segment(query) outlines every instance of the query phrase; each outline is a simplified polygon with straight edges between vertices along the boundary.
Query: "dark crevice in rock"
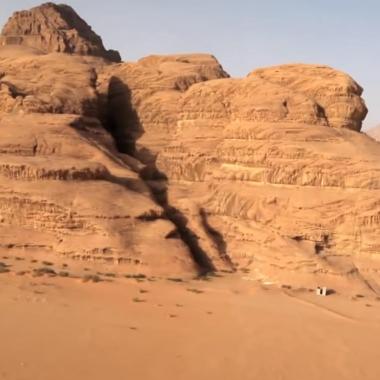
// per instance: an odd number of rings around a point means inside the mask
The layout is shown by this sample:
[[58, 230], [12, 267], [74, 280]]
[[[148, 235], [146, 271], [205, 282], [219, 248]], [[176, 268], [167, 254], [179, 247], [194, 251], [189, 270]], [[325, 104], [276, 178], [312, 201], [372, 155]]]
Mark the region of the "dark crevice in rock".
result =
[[0, 88], [2, 84], [6, 86], [7, 87], [12, 98], [16, 99], [18, 97], [24, 97], [27, 95], [21, 91], [15, 86], [11, 83], [7, 81], [0, 81]]
[[316, 254], [318, 255], [323, 252], [324, 248], [325, 248], [324, 245], [319, 242], [316, 242], [314, 247], [315, 253]]
[[321, 240], [316, 242], [315, 243], [315, 253], [318, 254], [322, 253], [325, 249], [331, 248], [331, 243], [330, 245], [331, 237], [328, 233], [324, 233], [326, 234], [323, 234]]
[[288, 102], [289, 101], [285, 100], [282, 102], [282, 104], [285, 110], [285, 117], [287, 117], [289, 113]]
[[325, 109], [319, 104], [316, 105], [317, 109], [317, 114], [318, 118], [324, 119], [326, 123], [326, 125], [330, 127], [330, 125], [328, 117], [327, 117]]
[[313, 243], [314, 245], [314, 252], [317, 256], [323, 253], [325, 249], [331, 248], [331, 246], [330, 242], [331, 238], [329, 234], [326, 233], [321, 236], [321, 239], [316, 241], [306, 237], [302, 235], [298, 235], [292, 236], [290, 238], [295, 241], [299, 243], [303, 241], [307, 241]]

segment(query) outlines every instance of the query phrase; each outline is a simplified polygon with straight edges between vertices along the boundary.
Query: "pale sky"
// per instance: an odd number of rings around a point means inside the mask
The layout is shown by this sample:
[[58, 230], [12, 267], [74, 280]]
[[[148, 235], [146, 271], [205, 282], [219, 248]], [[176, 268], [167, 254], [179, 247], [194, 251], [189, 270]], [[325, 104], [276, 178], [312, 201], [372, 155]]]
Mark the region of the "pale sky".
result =
[[[158, 54], [197, 52], [211, 53], [215, 55], [228, 73], [234, 76], [244, 76], [255, 68], [286, 63], [311, 63], [326, 64], [349, 73], [365, 90], [364, 97], [370, 111], [365, 124], [365, 129], [380, 123], [380, 0], [187, 0], [66, 0], [67, 4], [72, 6], [93, 28], [102, 37], [106, 47], [119, 50], [124, 60], [134, 60], [150, 54]], [[13, 11], [27, 9], [41, 3], [34, 0], [0, 0], [0, 25], [4, 24]]]

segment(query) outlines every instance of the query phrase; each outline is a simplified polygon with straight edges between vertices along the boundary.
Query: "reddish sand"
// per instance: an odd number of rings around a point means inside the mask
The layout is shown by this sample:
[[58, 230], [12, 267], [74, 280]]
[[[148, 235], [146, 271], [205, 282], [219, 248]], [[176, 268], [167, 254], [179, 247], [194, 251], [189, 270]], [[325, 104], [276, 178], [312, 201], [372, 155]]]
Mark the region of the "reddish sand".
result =
[[335, 295], [323, 298], [305, 290], [282, 290], [270, 288], [229, 275], [209, 281], [187, 280], [183, 282], [173, 282], [166, 279], [139, 282], [131, 279], [117, 279], [113, 282], [85, 283], [78, 279], [19, 276], [11, 274], [0, 274], [0, 379], [12, 380], [121, 379], [293, 379], [378, 379], [380, 364], [378, 360], [378, 339], [380, 335], [380, 301], [373, 296], [358, 297]]

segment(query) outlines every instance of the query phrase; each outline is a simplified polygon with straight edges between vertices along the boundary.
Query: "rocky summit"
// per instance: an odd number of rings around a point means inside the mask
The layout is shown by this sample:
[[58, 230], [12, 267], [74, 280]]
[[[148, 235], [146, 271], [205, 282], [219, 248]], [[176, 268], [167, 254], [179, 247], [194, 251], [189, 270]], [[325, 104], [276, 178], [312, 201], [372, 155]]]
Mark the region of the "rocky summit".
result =
[[104, 47], [101, 39], [84, 20], [80, 18], [74, 10], [69, 5], [57, 5], [53, 3], [46, 3], [27, 11], [16, 12], [9, 20], [2, 30], [0, 38], [0, 45], [19, 45], [26, 46], [37, 49], [45, 53], [56, 52], [85, 55], [91, 55], [103, 57], [111, 61], [120, 62], [121, 60], [120, 54], [116, 51], [111, 50], [107, 51]]
[[367, 110], [361, 95], [363, 89], [348, 75], [327, 66], [295, 64], [257, 69], [244, 78], [230, 78], [215, 57], [205, 54], [150, 56], [136, 62], [114, 63], [120, 60], [118, 53], [106, 51], [100, 39], [70, 7], [48, 3], [28, 11], [16, 12], [2, 31], [0, 57], [0, 245], [2, 251], [39, 250], [84, 260], [110, 261], [156, 273], [227, 271], [241, 271], [251, 278], [275, 283], [314, 284], [319, 281], [344, 287], [359, 284], [380, 291], [380, 144], [360, 132]]

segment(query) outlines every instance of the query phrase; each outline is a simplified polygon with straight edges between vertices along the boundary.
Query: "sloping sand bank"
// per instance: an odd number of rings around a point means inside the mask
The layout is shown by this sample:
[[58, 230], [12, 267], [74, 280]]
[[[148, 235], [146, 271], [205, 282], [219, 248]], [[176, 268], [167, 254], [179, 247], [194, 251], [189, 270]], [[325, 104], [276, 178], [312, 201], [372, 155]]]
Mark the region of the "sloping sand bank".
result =
[[380, 301], [373, 296], [368, 295], [356, 297], [335, 295], [321, 299], [310, 292], [270, 289], [230, 276], [204, 281], [189, 281], [177, 282], [160, 279], [155, 281], [123, 279], [108, 283], [84, 283], [79, 280], [58, 278], [18, 276], [11, 274], [1, 274], [0, 282], [0, 379], [13, 380], [156, 379], [319, 379], [360, 380], [378, 379], [379, 373]]

